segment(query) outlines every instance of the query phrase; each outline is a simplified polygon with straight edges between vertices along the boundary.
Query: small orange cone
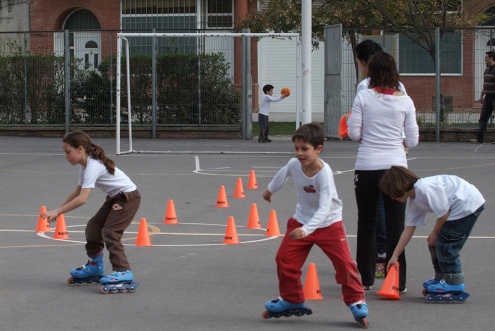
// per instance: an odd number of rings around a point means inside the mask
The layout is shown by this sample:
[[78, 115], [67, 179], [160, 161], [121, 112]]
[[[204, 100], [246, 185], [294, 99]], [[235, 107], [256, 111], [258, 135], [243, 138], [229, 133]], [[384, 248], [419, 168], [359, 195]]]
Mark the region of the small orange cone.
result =
[[46, 212], [46, 206], [41, 206], [40, 209], [36, 231], [37, 232], [51, 232], [50, 225], [47, 218], [42, 218], [41, 215], [42, 214], [45, 212]]
[[400, 299], [399, 290], [399, 262], [396, 269], [392, 264], [389, 269], [386, 277], [381, 288], [377, 293], [379, 295], [389, 299], [398, 300]]
[[57, 218], [55, 232], [53, 238], [56, 239], [70, 239], [66, 226], [66, 224], [64, 214], [60, 214]]
[[257, 181], [256, 178], [254, 169], [253, 168], [250, 172], [250, 175], [248, 183], [247, 189], [258, 189]]
[[216, 207], [221, 208], [225, 208], [229, 207], [227, 199], [224, 185], [221, 185], [219, 189], [219, 190]]
[[246, 197], [244, 193], [244, 187], [243, 189], [242, 179], [239, 177], [237, 180], [236, 188], [233, 197], [236, 198], [244, 198]]
[[147, 223], [145, 218], [141, 218], [138, 232], [135, 244], [135, 246], [152, 246], [148, 230]]
[[309, 263], [305, 282], [303, 290], [304, 294], [306, 300], [322, 300], [323, 298], [321, 292], [317, 272], [315, 263]]
[[251, 206], [250, 213], [248, 221], [247, 228], [256, 229], [261, 228], [260, 222], [259, 220], [259, 216], [256, 203], [252, 203]]
[[227, 244], [238, 244], [239, 242], [235, 224], [234, 219], [234, 217], [230, 216], [229, 216], [225, 235], [224, 239], [224, 243]]
[[177, 224], [178, 222], [175, 209], [173, 200], [168, 200], [168, 203], [164, 221], [164, 224]]
[[275, 210], [271, 210], [270, 213], [267, 229], [265, 236], [279, 236], [281, 235], [280, 232], [277, 218]]

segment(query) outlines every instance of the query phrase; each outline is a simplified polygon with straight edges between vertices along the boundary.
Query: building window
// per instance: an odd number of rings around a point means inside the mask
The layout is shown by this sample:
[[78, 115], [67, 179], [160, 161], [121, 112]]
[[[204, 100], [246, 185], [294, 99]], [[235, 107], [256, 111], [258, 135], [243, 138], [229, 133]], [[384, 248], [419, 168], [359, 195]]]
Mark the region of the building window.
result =
[[[413, 34], [406, 36], [399, 33], [399, 70], [401, 75], [414, 74], [435, 74], [435, 65], [432, 57], [421, 40], [419, 34]], [[441, 74], [462, 74], [462, 53], [463, 49], [462, 38], [462, 33], [456, 32], [445, 32], [440, 41], [440, 50]]]
[[233, 0], [221, 1], [223, 0], [207, 0], [207, 28], [233, 28]]

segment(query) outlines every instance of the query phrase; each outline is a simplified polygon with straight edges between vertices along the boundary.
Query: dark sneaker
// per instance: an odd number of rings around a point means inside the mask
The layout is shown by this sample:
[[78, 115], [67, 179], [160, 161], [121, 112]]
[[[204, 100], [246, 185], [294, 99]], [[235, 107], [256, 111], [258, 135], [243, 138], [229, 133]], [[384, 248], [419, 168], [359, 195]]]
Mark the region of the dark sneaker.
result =
[[260, 143], [264, 143], [267, 141], [260, 139], [258, 139], [258, 142]]
[[266, 141], [264, 142], [268, 142], [266, 143], [272, 142], [272, 140], [268, 138], [264, 140]]

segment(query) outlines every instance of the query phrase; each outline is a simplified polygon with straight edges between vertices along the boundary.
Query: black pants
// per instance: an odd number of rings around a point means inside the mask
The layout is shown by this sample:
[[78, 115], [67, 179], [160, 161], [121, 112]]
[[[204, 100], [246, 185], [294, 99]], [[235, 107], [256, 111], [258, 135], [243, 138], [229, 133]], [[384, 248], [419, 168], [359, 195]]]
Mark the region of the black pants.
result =
[[260, 131], [259, 136], [259, 140], [262, 141], [268, 139], [269, 127], [269, 116], [258, 113], [258, 120]]
[[484, 138], [485, 136], [488, 123], [489, 120], [495, 107], [495, 95], [487, 94], [484, 97], [484, 99], [482, 109], [480, 114], [479, 123], [479, 129], [477, 134], [477, 138], [476, 138], [479, 143], [484, 143]]
[[[378, 183], [381, 177], [386, 170], [376, 170], [370, 171], [356, 170], [354, 178], [355, 192], [358, 210], [357, 251], [356, 260], [358, 269], [361, 274], [363, 286], [370, 286], [374, 284], [377, 251], [376, 242], [376, 218], [377, 204], [379, 193]], [[392, 199], [383, 193], [383, 199], [385, 215], [386, 239], [386, 246], [387, 264], [395, 248], [404, 229], [405, 214], [406, 204]], [[399, 265], [399, 289], [404, 290], [406, 283], [406, 267], [405, 251], [398, 257]]]

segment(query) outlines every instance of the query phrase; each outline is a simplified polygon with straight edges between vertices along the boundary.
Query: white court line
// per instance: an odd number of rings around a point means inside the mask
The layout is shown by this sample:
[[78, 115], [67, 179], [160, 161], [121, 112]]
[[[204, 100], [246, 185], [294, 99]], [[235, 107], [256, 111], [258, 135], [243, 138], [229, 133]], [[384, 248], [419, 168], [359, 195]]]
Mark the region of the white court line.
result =
[[[215, 246], [226, 246], [228, 245], [222, 242], [221, 243], [201, 244], [152, 244], [152, 246], [159, 247], [192, 247]], [[43, 238], [51, 240], [67, 242], [74, 243], [78, 243], [85, 244], [87, 241], [80, 241], [69, 239], [55, 239], [45, 234], [45, 232], [38, 232], [37, 235]], [[280, 236], [270, 236], [258, 240], [240, 241], [239, 244], [244, 244], [261, 242], [275, 239]], [[195, 236], [206, 235], [206, 236], [215, 235], [221, 237], [225, 235], [225, 233], [218, 234], [200, 233], [176, 233], [179, 235], [197, 235]], [[192, 223], [179, 223], [185, 225], [194, 225], [211, 226], [215, 226], [226, 227], [226, 225], [218, 224]], [[161, 232], [152, 232], [150, 236], [161, 234], [167, 235], [171, 233]], [[262, 234], [257, 235], [251, 234], [244, 235], [242, 234], [238, 234], [238, 237], [247, 236], [261, 236]], [[66, 228], [75, 227], [81, 227], [86, 225], [71, 225]], [[69, 237], [71, 233], [81, 233], [84, 231], [69, 231]], [[266, 229], [262, 228], [252, 229], [253, 230], [266, 231]], [[123, 243], [124, 246], [135, 246], [135, 244], [127, 244]], [[236, 228], [247, 228], [244, 226], [236, 226]], [[127, 233], [137, 233], [135, 232], [124, 232]]]

